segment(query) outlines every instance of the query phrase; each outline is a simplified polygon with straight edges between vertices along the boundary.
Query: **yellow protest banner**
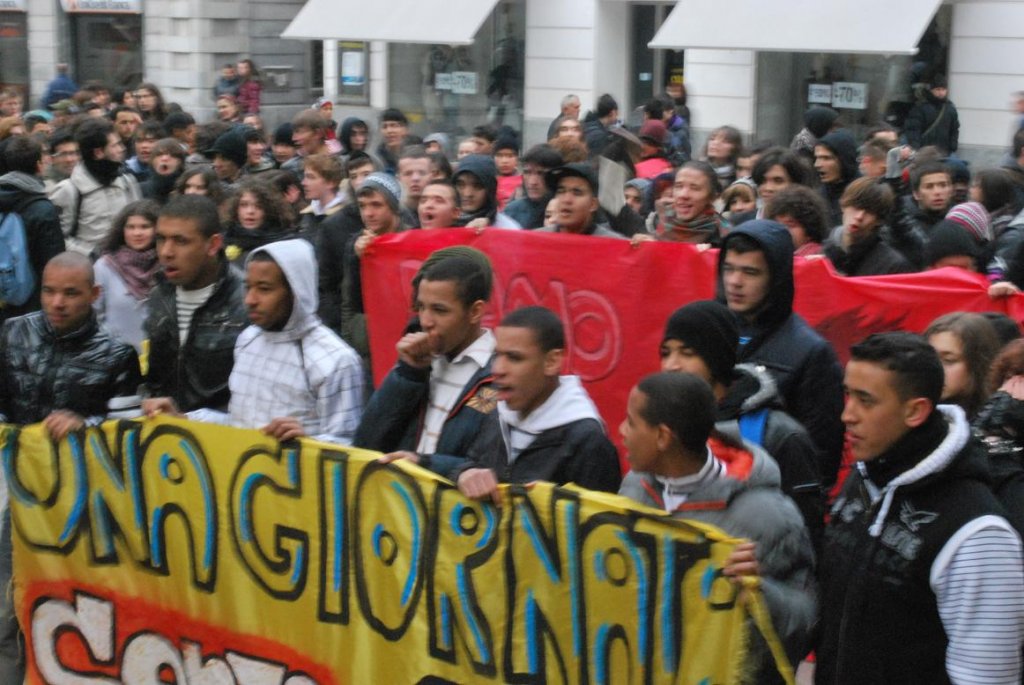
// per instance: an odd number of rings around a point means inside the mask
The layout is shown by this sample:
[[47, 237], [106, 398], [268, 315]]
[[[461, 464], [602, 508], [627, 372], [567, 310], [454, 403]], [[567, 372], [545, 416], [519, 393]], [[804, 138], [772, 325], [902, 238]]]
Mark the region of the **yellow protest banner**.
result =
[[501, 508], [463, 498], [452, 484], [414, 466], [380, 465], [373, 453], [309, 441], [280, 444], [257, 432], [168, 419], [110, 422], [53, 445], [38, 426], [0, 428], [13, 527], [16, 608], [27, 641], [28, 682], [322, 685], [350, 683], [731, 683], [740, 680], [756, 622], [774, 646], [755, 584], [747, 588], [751, 601], [739, 602], [737, 588], [720, 574], [723, 562], [736, 542], [710, 528], [681, 522], [621, 498], [541, 484], [506, 488]]

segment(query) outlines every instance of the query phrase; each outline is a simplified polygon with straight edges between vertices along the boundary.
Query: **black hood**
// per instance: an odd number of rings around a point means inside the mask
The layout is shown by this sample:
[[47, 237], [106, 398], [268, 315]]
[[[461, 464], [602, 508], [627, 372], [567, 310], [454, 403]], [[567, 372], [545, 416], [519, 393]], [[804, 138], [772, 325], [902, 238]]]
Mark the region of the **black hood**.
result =
[[497, 208], [497, 170], [493, 158], [487, 155], [471, 154], [460, 160], [452, 179], [454, 184], [460, 175], [468, 173], [476, 177], [487, 191], [487, 199], [485, 205], [471, 215], [463, 215], [462, 220], [471, 220], [475, 218], [485, 216], [493, 221]]
[[723, 304], [727, 304], [722, 276], [722, 268], [730, 243], [740, 236], [745, 236], [759, 245], [764, 253], [770, 273], [770, 279], [767, 297], [755, 314], [753, 320], [740, 322], [741, 337], [754, 337], [760, 332], [766, 333], [775, 329], [791, 316], [794, 294], [793, 265], [794, 247], [790, 233], [781, 223], [768, 220], [755, 220], [746, 222], [729, 232], [724, 239], [719, 254], [716, 299]]
[[828, 107], [816, 106], [806, 111], [804, 115], [804, 120], [805, 126], [815, 137], [820, 139], [827, 134], [838, 117], [838, 112]]
[[840, 163], [842, 176], [842, 184], [846, 185], [859, 176], [859, 167], [857, 159], [857, 144], [852, 135], [844, 128], [827, 134], [818, 141], [818, 145], [823, 145], [833, 152]]
[[365, 129], [369, 134], [369, 128], [364, 121], [356, 117], [348, 117], [342, 123], [338, 137], [339, 142], [340, 142], [345, 153], [352, 152], [350, 143], [353, 129], [358, 125]]

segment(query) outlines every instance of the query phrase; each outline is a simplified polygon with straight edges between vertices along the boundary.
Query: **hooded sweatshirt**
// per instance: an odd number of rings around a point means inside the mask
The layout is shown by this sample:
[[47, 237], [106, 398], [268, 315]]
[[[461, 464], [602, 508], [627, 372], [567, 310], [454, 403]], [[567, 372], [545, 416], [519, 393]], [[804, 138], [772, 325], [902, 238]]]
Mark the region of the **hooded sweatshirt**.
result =
[[514, 462], [521, 452], [528, 447], [543, 432], [576, 421], [587, 419], [594, 419], [603, 424], [596, 407], [582, 385], [578, 376], [561, 376], [559, 380], [559, 385], [546, 401], [523, 418], [520, 412], [509, 409], [504, 401], [498, 402], [498, 410], [504, 442], [510, 464]]
[[348, 117], [342, 123], [339, 135], [338, 140], [342, 147], [342, 153], [348, 155], [353, 151], [351, 147], [351, 139], [353, 130], [356, 126], [360, 126], [369, 133], [369, 128], [364, 121], [356, 117]]
[[844, 430], [840, 417], [843, 406], [842, 371], [835, 353], [827, 341], [811, 328], [792, 308], [794, 295], [792, 238], [784, 226], [774, 221], [754, 220], [735, 228], [725, 237], [719, 256], [717, 300], [727, 305], [721, 272], [731, 242], [744, 235], [760, 246], [769, 270], [769, 282], [764, 300], [752, 313], [739, 319], [740, 345], [738, 361], [763, 365], [773, 376], [789, 413], [806, 428], [819, 451], [819, 466], [823, 482], [826, 487], [835, 481], [841, 457]]
[[480, 432], [480, 438], [469, 451], [468, 458], [450, 466], [447, 476], [456, 481], [461, 471], [471, 468], [491, 468], [502, 483], [524, 483], [541, 480], [563, 485], [571, 482], [589, 489], [610, 492], [616, 492], [622, 479], [617, 451], [607, 436], [604, 425], [596, 407], [577, 376], [560, 376], [559, 385], [547, 400], [524, 417], [501, 401], [497, 403], [498, 411], [487, 416]]
[[257, 254], [264, 253], [270, 256], [280, 268], [292, 292], [293, 304], [291, 315], [281, 331], [269, 331], [252, 324], [240, 334], [234, 347], [234, 364], [229, 380], [231, 395], [228, 416], [208, 410], [198, 410], [188, 415], [192, 418], [258, 429], [275, 418], [291, 416], [300, 419], [306, 434], [321, 440], [350, 444], [362, 413], [364, 384], [362, 364], [358, 354], [320, 321], [316, 314], [318, 304], [317, 267], [313, 249], [306, 240], [296, 239], [272, 243], [255, 249], [247, 259], [247, 266]]
[[990, 490], [986, 454], [974, 440], [962, 408], [941, 404], [923, 424], [901, 437], [885, 453], [855, 466], [833, 508], [820, 565], [822, 589], [821, 636], [817, 649], [817, 682], [838, 683], [1020, 683], [1021, 640], [1024, 635], [1024, 580], [1020, 538], [1010, 526]]
[[[713, 438], [708, 443], [707, 462], [697, 476], [669, 479], [649, 473], [630, 471], [618, 493], [645, 505], [660, 508], [679, 518], [696, 520], [716, 526], [732, 536], [746, 538], [756, 543], [761, 587], [774, 626], [793, 665], [805, 656], [810, 630], [817, 617], [816, 586], [814, 576], [814, 556], [810, 539], [796, 506], [779, 490], [780, 478], [777, 465], [762, 449], [749, 443], [734, 444]], [[780, 682], [766, 644], [759, 641], [752, 644], [757, 673], [753, 683]], [[681, 505], [668, 507], [669, 501], [680, 501]]]
[[839, 203], [840, 198], [848, 185], [860, 175], [857, 157], [857, 145], [855, 139], [848, 131], [841, 129], [832, 132], [821, 138], [817, 144], [828, 148], [836, 157], [840, 165], [840, 180], [830, 183], [823, 183], [821, 189], [824, 198], [829, 205], [831, 226], [842, 224], [842, 213]]
[[460, 175], [469, 174], [475, 177], [487, 191], [487, 197], [483, 205], [478, 209], [468, 214], [463, 212], [458, 221], [458, 226], [464, 226], [475, 219], [484, 218], [488, 220], [488, 225], [500, 228], [522, 228], [518, 223], [497, 209], [497, 169], [493, 158], [487, 155], [472, 154], [465, 157], [460, 161], [452, 180], [456, 183]]

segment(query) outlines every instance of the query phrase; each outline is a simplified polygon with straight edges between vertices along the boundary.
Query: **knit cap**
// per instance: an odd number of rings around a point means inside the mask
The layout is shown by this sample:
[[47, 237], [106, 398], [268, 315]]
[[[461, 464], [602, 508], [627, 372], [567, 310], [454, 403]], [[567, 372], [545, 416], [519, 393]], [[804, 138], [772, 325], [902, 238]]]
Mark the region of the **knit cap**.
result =
[[979, 244], [984, 244], [989, 242], [993, 239], [991, 221], [990, 217], [984, 206], [978, 202], [969, 202], [955, 205], [946, 215], [947, 220], [955, 222], [968, 230], [975, 241]]
[[969, 256], [976, 259], [979, 253], [979, 245], [970, 232], [962, 223], [946, 219], [937, 223], [929, 232], [929, 238], [925, 247], [925, 262], [929, 267], [943, 259], [956, 256]]
[[383, 172], [374, 172], [367, 176], [364, 180], [360, 189], [360, 193], [367, 189], [371, 189], [380, 193], [385, 199], [392, 210], [396, 213], [400, 213], [401, 191], [401, 187], [398, 181], [390, 174]]
[[234, 163], [239, 167], [243, 167], [247, 159], [247, 147], [245, 139], [241, 131], [235, 129], [231, 129], [218, 137], [212, 147], [203, 152], [205, 156], [212, 159], [215, 155], [219, 154]]
[[666, 324], [663, 340], [678, 340], [695, 351], [707, 366], [715, 381], [728, 383], [732, 377], [732, 370], [736, 363], [739, 334], [738, 327], [733, 315], [725, 305], [713, 300], [692, 302], [675, 311]]
[[273, 144], [278, 145], [282, 144], [285, 145], [294, 146], [293, 135], [293, 128], [291, 122], [286, 122], [279, 125], [275, 130], [273, 136]]

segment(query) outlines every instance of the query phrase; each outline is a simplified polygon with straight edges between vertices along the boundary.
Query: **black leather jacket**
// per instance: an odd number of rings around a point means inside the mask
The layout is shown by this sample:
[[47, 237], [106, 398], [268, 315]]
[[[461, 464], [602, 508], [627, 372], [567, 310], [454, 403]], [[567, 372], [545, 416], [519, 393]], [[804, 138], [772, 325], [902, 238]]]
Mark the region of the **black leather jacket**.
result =
[[42, 311], [5, 321], [0, 332], [0, 410], [9, 422], [24, 424], [42, 421], [54, 410], [70, 410], [86, 418], [101, 418], [107, 413], [109, 400], [115, 397], [136, 395], [141, 381], [137, 355], [133, 347], [115, 338], [99, 325], [94, 314], [79, 330], [60, 336], [56, 335]]
[[196, 310], [184, 345], [180, 345], [176, 301], [176, 286], [162, 278], [150, 294], [149, 311], [144, 330], [149, 343], [149, 370], [147, 378], [148, 394], [152, 396], [170, 396], [183, 412], [201, 408], [208, 408], [226, 411], [230, 395], [228, 381], [233, 365], [233, 350], [237, 336], [249, 323], [244, 304], [244, 290], [241, 276], [224, 261], [213, 293], [208, 301]]

